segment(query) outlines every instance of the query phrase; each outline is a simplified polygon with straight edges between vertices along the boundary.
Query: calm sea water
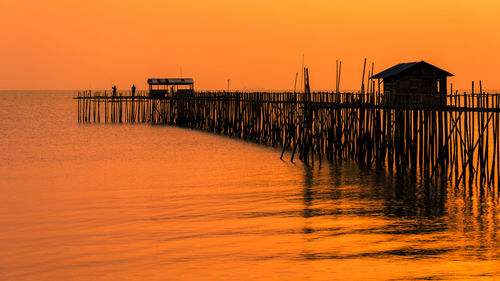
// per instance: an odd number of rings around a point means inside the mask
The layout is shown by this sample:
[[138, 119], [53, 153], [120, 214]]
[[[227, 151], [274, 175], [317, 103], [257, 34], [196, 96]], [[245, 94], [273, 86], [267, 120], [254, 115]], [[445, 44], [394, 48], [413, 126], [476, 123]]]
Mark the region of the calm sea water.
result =
[[317, 165], [313, 168], [278, 160], [281, 150], [208, 133], [168, 126], [134, 125], [78, 124], [73, 92], [0, 92], [0, 280], [416, 280], [461, 280], [465, 279], [496, 280], [500, 277], [499, 203], [495, 197], [470, 198], [451, 187], [437, 188], [419, 186], [383, 171], [360, 169], [351, 163]]

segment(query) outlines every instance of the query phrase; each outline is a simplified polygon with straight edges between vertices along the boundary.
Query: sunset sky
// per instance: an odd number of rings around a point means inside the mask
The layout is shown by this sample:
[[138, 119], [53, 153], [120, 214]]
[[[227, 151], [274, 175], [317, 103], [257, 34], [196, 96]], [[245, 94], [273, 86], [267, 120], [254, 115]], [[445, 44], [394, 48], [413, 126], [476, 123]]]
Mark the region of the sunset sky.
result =
[[456, 88], [469, 88], [472, 80], [482, 79], [485, 88], [500, 89], [500, 77], [498, 70], [500, 63], [500, 0], [419, 0], [352, 0], [346, 1], [324, 0], [278, 0], [274, 1], [204, 0], [163, 1], [157, 0], [128, 1], [84, 0], [63, 1], [55, 0], [0, 1], [0, 52], [1, 56], [0, 89], [107, 89], [116, 84], [119, 89], [129, 88], [133, 82], [141, 89], [145, 89], [147, 77], [176, 77], [181, 75], [194, 78], [196, 89], [224, 89], [231, 78], [231, 88], [240, 90], [245, 88], [292, 89], [295, 73], [300, 70], [303, 53], [310, 72], [311, 90], [334, 89], [336, 58], [343, 61], [341, 89], [359, 89], [364, 57], [375, 64], [375, 70], [379, 71], [398, 63], [425, 60], [456, 75], [451, 80]]

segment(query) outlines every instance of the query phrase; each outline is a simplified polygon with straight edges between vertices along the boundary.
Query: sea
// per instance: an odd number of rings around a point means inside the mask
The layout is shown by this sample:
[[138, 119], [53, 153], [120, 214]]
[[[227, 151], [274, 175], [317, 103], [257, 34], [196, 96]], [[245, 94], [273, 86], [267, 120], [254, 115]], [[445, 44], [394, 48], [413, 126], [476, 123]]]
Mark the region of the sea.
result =
[[453, 185], [429, 186], [384, 169], [363, 169], [351, 161], [322, 162], [308, 168], [297, 160], [292, 164], [289, 152], [280, 160], [281, 149], [212, 133], [165, 125], [135, 124], [78, 124], [76, 91], [0, 91], [0, 280], [477, 280], [500, 280], [500, 207], [497, 195], [472, 196]]

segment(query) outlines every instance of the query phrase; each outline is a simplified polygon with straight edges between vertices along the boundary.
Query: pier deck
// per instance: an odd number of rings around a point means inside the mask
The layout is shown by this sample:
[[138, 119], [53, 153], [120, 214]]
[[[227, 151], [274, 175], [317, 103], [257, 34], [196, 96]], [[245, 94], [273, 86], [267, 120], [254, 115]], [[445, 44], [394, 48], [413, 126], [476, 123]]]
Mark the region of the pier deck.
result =
[[78, 94], [78, 121], [82, 123], [102, 122], [167, 124], [200, 129], [282, 148], [291, 152], [291, 162], [297, 157], [307, 165], [326, 160], [331, 161], [354, 160], [364, 167], [382, 167], [432, 182], [445, 180], [476, 187], [493, 192], [500, 186], [500, 94], [456, 94], [448, 96], [446, 106], [433, 106], [381, 104], [381, 97], [375, 94], [339, 93], [328, 92], [310, 93], [288, 93], [196, 92], [189, 96], [179, 95], [151, 99], [146, 92], [138, 92], [135, 98], [123, 92], [114, 97], [106, 93], [85, 91]]

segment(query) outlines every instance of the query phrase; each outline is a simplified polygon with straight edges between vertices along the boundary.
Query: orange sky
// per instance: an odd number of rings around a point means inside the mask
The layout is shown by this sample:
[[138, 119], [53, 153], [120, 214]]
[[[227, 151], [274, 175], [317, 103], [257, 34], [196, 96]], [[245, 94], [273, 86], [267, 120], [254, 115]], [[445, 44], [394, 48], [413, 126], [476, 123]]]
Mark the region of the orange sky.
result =
[[382, 70], [397, 63], [425, 60], [454, 74], [454, 88], [469, 88], [472, 80], [483, 80], [485, 88], [500, 88], [498, 69], [500, 62], [500, 0], [422, 0], [418, 1], [402, 0], [352, 0], [346, 1], [324, 0], [266, 0], [190, 0], [176, 1], [144, 0], [140, 1], [72, 0], [20, 0], [0, 2], [0, 89], [105, 89], [115, 84], [120, 88], [129, 88], [133, 82], [140, 88], [145, 88], [147, 77], [179, 77], [181, 67], [184, 77], [194, 77], [196, 89], [224, 89], [230, 77], [232, 89], [256, 88], [277, 89], [292, 89], [296, 71], [300, 70], [302, 53], [310, 72], [312, 90], [334, 88], [335, 59], [343, 59], [341, 89], [360, 89], [363, 58], [375, 62], [375, 70]]

